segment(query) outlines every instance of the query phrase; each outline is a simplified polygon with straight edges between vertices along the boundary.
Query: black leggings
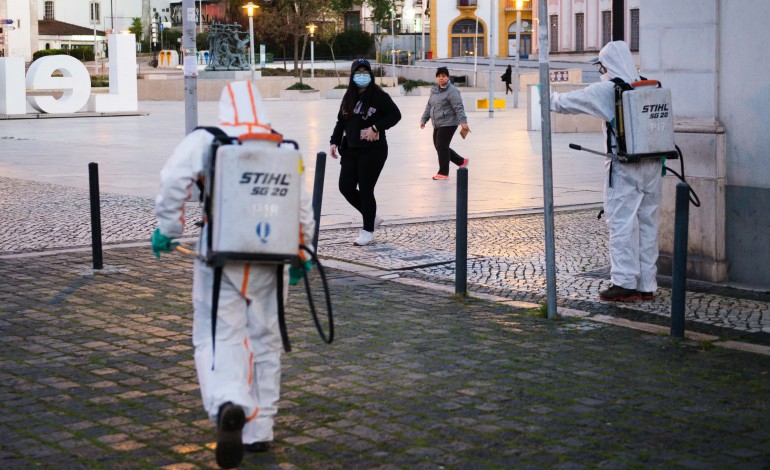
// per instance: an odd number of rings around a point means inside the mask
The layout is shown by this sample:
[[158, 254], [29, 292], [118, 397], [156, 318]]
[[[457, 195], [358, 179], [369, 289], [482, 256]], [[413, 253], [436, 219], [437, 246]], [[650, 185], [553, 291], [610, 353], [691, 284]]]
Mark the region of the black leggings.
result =
[[339, 179], [339, 190], [348, 202], [363, 215], [363, 229], [370, 232], [374, 232], [374, 224], [377, 208], [374, 192], [375, 186], [386, 161], [388, 152], [387, 144], [375, 147], [365, 148], [349, 148], [345, 150], [345, 155], [341, 157], [341, 169]]
[[464, 158], [462, 157], [449, 147], [454, 134], [457, 130], [457, 126], [447, 126], [443, 127], [434, 128], [433, 139], [434, 146], [437, 151], [439, 164], [439, 169], [438, 174], [449, 176], [449, 161], [459, 166], [464, 162]]

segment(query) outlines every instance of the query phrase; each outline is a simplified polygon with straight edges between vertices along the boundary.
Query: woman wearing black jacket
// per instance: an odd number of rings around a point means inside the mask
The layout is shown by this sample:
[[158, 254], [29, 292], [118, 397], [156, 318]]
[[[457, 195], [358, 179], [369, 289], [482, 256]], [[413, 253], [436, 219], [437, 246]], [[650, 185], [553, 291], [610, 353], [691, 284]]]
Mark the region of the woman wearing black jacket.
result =
[[401, 118], [401, 113], [390, 96], [374, 83], [374, 76], [369, 62], [365, 59], [357, 59], [352, 64], [350, 81], [339, 110], [336, 124], [330, 140], [330, 155], [334, 158], [341, 156], [341, 168], [339, 180], [339, 190], [348, 202], [362, 214], [363, 226], [358, 237], [353, 244], [361, 247], [374, 242], [374, 230], [382, 223], [382, 219], [376, 215], [377, 206], [374, 194], [374, 188], [387, 158], [388, 150], [385, 130], [394, 126]]

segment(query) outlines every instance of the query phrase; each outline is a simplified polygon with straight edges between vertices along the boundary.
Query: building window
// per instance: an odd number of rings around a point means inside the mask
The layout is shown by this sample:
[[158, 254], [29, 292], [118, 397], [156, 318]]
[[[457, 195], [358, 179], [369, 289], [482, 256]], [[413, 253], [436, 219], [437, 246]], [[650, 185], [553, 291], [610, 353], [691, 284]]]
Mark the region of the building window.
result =
[[577, 13], [575, 16], [575, 51], [580, 52], [584, 51], [585, 30], [584, 27], [584, 13]]
[[[519, 43], [518, 52], [521, 58], [528, 58], [531, 51], [532, 33], [532, 24], [530, 20], [522, 20], [521, 28], [519, 32], [521, 42]], [[515, 44], [517, 23], [513, 21], [508, 29], [508, 56], [515, 56], [515, 52], [513, 44]]]
[[601, 15], [602, 17], [602, 47], [608, 43], [612, 41], [612, 16], [611, 11], [602, 11]]
[[361, 21], [360, 12], [355, 11], [346, 13], [344, 17], [345, 25], [345, 31], [361, 31]]
[[[452, 57], [472, 56], [477, 53], [480, 56], [484, 56], [484, 41], [485, 35], [484, 24], [472, 19], [464, 19], [458, 21], [452, 25], [451, 34], [451, 51]], [[475, 39], [475, 47], [474, 44], [474, 37]]]
[[[464, 19], [456, 22], [452, 27], [452, 34], [475, 34], [476, 28], [476, 21], [471, 19]], [[483, 33], [483, 25], [479, 22], [478, 29], [478, 33], [481, 34]]]
[[90, 5], [90, 20], [93, 22], [100, 22], [100, 3], [98, 2], [91, 2]]
[[554, 53], [558, 51], [558, 41], [559, 37], [558, 34], [559, 30], [558, 25], [558, 15], [550, 15], [550, 44], [549, 51]]
[[53, 20], [54, 18], [54, 2], [52, 1], [45, 1], [44, 6], [44, 19], [47, 20]]
[[477, 0], [457, 0], [457, 5], [458, 7], [462, 7], [477, 6]]
[[630, 9], [630, 42], [629, 46], [632, 51], [639, 51], [639, 9]]

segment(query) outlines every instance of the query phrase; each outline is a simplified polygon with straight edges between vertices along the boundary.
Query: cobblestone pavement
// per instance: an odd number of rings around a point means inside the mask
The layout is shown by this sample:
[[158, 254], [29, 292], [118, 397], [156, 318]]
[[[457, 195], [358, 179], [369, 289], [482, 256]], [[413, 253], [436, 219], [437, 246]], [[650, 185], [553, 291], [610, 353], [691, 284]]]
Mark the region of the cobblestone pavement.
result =
[[[668, 325], [671, 300], [669, 279], [661, 278], [659, 292], [654, 300], [629, 304], [613, 305], [597, 301], [599, 291], [609, 284], [609, 267], [606, 224], [596, 218], [596, 209], [558, 210], [555, 219], [558, 305], [600, 315], [612, 315]], [[469, 225], [468, 280], [471, 293], [487, 293], [522, 301], [543, 302], [546, 284], [543, 214], [521, 214], [471, 218]], [[416, 278], [452, 286], [455, 278], [454, 254], [455, 250], [454, 221], [423, 221], [416, 223], [412, 220], [389, 220], [377, 233], [377, 243], [367, 247], [354, 247], [351, 242], [357, 235], [357, 228], [324, 228], [320, 233], [319, 254], [323, 257], [380, 269], [386, 277]], [[0, 227], [0, 256], [12, 253], [90, 246], [88, 193], [80, 189], [0, 177], [0, 208], [13, 222]], [[686, 302], [687, 329], [770, 344], [770, 293], [690, 282]], [[101, 205], [103, 242], [106, 246], [127, 242], [146, 242], [155, 225], [153, 199], [102, 193]], [[200, 212], [196, 204], [188, 204], [188, 220], [198, 220]], [[196, 237], [197, 229], [189, 223], [186, 237]]]
[[[318, 338], [301, 289], [291, 291], [287, 315], [294, 352], [284, 355], [283, 387], [274, 445], [270, 453], [247, 455], [242, 468], [292, 469], [665, 468], [761, 469], [770, 466], [770, 357], [719, 347], [708, 341], [681, 341], [581, 318], [544, 319], [532, 310], [520, 310], [500, 302], [460, 298], [414, 285], [329, 268], [335, 315], [336, 341], [329, 347]], [[191, 259], [174, 253], [155, 261], [147, 246], [107, 249], [104, 270], [93, 272], [87, 250], [0, 258], [0, 466], [4, 468], [121, 469], [148, 468], [184, 469], [213, 468], [213, 430], [201, 407], [191, 346]], [[397, 238], [396, 227], [387, 227], [383, 239]], [[316, 273], [312, 292], [321, 295]], [[534, 256], [522, 245], [519, 256]]]

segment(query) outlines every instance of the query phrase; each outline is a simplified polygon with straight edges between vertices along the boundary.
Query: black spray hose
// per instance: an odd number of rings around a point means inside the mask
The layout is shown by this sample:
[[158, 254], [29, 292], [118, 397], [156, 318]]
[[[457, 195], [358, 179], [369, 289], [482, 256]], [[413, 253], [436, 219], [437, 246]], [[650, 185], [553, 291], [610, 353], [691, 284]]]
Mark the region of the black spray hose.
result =
[[276, 285], [277, 301], [278, 319], [279, 329], [284, 349], [287, 353], [291, 351], [291, 346], [286, 325], [285, 318], [283, 287], [284, 275], [284, 265], [280, 264], [276, 266]]
[[[682, 181], [686, 183], [685, 176], [684, 166], [683, 155], [679, 147], [675, 145], [675, 147], [679, 155], [680, 167], [681, 174], [668, 167], [664, 165], [664, 169], [670, 172]], [[690, 185], [688, 185], [689, 192], [688, 197], [691, 204], [696, 207], [700, 207], [701, 203], [697, 195]]]
[[[329, 326], [328, 337], [324, 332], [317, 314], [313, 300], [307, 273], [303, 277], [310, 309], [315, 325], [320, 336], [325, 343], [332, 344], [334, 337], [334, 330], [333, 315], [327, 279], [323, 267], [314, 252], [304, 245], [301, 245], [300, 248], [309, 254], [313, 262], [317, 267], [320, 275], [324, 290], [327, 310], [327, 315]], [[304, 263], [301, 268], [304, 269]]]

